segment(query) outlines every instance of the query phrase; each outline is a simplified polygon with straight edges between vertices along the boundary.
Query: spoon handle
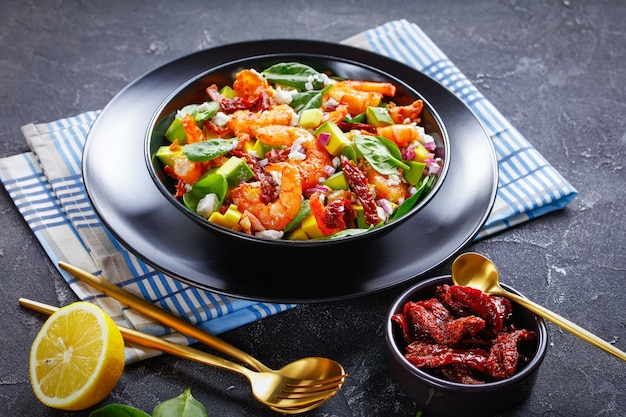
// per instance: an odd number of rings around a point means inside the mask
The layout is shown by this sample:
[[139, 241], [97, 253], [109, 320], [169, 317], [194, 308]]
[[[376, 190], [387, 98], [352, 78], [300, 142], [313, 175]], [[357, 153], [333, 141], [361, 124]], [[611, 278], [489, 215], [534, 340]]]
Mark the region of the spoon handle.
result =
[[82, 281], [101, 291], [105, 294], [135, 309], [141, 313], [196, 340], [243, 362], [247, 364], [256, 370], [261, 372], [271, 370], [255, 358], [215, 336], [208, 333], [188, 322], [168, 312], [131, 293], [112, 283], [65, 262], [59, 262], [60, 267]]
[[626, 362], [626, 353], [618, 349], [614, 346], [588, 331], [566, 319], [555, 313], [525, 298], [509, 292], [502, 294], [540, 316], [550, 321], [563, 329], [585, 341], [611, 354]]
[[[235, 372], [248, 377], [249, 373], [253, 371], [238, 364], [200, 350], [187, 346], [182, 345], [148, 334], [117, 325], [125, 341], [173, 355], [200, 363]], [[53, 314], [59, 308], [29, 299], [19, 298], [19, 304], [32, 310], [49, 315]]]

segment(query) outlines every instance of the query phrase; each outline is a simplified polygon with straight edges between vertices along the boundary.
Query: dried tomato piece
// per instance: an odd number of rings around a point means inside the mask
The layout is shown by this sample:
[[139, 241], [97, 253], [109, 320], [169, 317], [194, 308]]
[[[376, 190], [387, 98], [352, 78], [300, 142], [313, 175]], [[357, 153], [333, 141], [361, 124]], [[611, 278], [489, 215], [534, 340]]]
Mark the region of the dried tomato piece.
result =
[[482, 384], [486, 382], [484, 379], [480, 378], [481, 373], [477, 372], [473, 369], [463, 364], [450, 364], [452, 365], [443, 366], [438, 369], [439, 373], [444, 377], [450, 381], [465, 384], [469, 384], [473, 385]]
[[484, 372], [485, 366], [489, 353], [482, 349], [455, 349], [442, 345], [416, 341], [407, 347], [406, 359], [418, 368], [435, 368], [455, 364], [461, 364], [475, 369], [480, 372]]
[[344, 132], [348, 132], [352, 130], [359, 130], [368, 132], [374, 134], [377, 132], [376, 127], [370, 124], [366, 123], [356, 122], [351, 122], [339, 121], [335, 124]]
[[489, 375], [496, 379], [504, 379], [513, 376], [517, 369], [519, 355], [518, 346], [518, 342], [532, 340], [536, 337], [535, 333], [524, 329], [508, 333], [504, 333], [498, 336], [490, 351], [486, 364], [486, 370]]
[[247, 153], [239, 151], [230, 151], [234, 155], [243, 158], [245, 158], [246, 162], [252, 169], [255, 179], [260, 182], [262, 193], [262, 201], [267, 204], [275, 200], [278, 196], [277, 185], [270, 174], [259, 164], [259, 160], [253, 156]]
[[409, 322], [420, 336], [422, 340], [428, 338], [442, 344], [456, 344], [462, 341], [464, 338], [476, 335], [485, 325], [485, 321], [481, 318], [473, 316], [454, 318], [451, 314], [439, 300], [432, 298], [432, 299], [411, 303], [408, 309]]
[[319, 229], [324, 236], [329, 236], [342, 230], [345, 229], [345, 224], [337, 226], [333, 226], [328, 224], [328, 217], [326, 209], [322, 201], [322, 193], [318, 191], [310, 195], [309, 201], [311, 212], [314, 216], [316, 220]]
[[495, 334], [501, 331], [505, 321], [510, 315], [512, 310], [511, 303], [507, 300], [501, 297], [493, 296], [486, 294], [476, 288], [466, 287], [458, 285], [453, 285], [441, 290], [438, 293], [451, 309], [456, 312], [465, 314], [468, 310], [479, 317], [484, 319], [488, 328]]
[[356, 195], [358, 200], [361, 204], [363, 206], [366, 224], [371, 225], [375, 225], [380, 222], [375, 201], [369, 188], [367, 179], [361, 170], [357, 167], [353, 161], [342, 155], [340, 157], [342, 168], [346, 176], [349, 186]]

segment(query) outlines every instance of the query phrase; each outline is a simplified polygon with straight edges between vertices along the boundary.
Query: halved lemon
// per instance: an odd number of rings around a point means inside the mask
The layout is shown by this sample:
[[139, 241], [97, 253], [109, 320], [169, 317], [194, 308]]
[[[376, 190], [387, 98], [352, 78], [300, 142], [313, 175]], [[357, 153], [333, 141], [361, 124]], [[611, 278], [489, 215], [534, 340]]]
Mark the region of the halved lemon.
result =
[[51, 315], [42, 326], [32, 345], [30, 353], [29, 369], [31, 384], [36, 397], [47, 406], [58, 409], [69, 410], [83, 410], [101, 401], [111, 392], [118, 382], [124, 369], [124, 341], [120, 331], [113, 320], [99, 307], [93, 304], [80, 301], [61, 308]]

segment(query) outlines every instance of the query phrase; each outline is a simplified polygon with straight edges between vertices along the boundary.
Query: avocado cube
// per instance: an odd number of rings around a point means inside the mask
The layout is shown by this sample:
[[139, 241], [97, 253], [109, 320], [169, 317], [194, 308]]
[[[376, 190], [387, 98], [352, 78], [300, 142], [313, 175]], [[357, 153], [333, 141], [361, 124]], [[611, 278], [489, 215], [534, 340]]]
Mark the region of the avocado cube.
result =
[[316, 108], [303, 110], [299, 118], [298, 125], [304, 128], [314, 128], [318, 126], [321, 122], [323, 117], [323, 113], [320, 109]]
[[330, 138], [324, 146], [331, 155], [336, 156], [340, 154], [344, 147], [350, 144], [349, 140], [343, 131], [333, 122], [329, 120], [323, 124], [315, 131], [315, 135], [319, 138], [320, 134], [325, 133], [330, 135]]
[[243, 181], [246, 181], [253, 176], [253, 171], [242, 158], [233, 156], [225, 163], [216, 170], [216, 173], [222, 175], [227, 180], [229, 188], [235, 187]]
[[182, 124], [182, 120], [178, 118], [175, 118], [168, 128], [165, 134], [166, 138], [172, 143], [176, 141], [181, 145], [186, 143], [187, 137], [186, 133]]
[[378, 107], [368, 106], [366, 110], [366, 117], [367, 123], [376, 127], [381, 127], [390, 125], [395, 124], [389, 113], [386, 107]]
[[426, 165], [425, 163], [417, 161], [403, 161], [412, 168], [404, 171], [404, 177], [411, 186], [414, 186], [419, 183], [423, 176]]
[[309, 238], [305, 232], [303, 230], [301, 226], [299, 226], [287, 234], [287, 239], [290, 240], [309, 240]]
[[236, 94], [230, 85], [226, 85], [219, 90], [220, 95], [226, 98], [233, 98], [237, 95]]
[[363, 209], [362, 205], [358, 204], [352, 205], [356, 212], [356, 224], [357, 228], [364, 229], [370, 228], [369, 227], [365, 221], [364, 209]]
[[324, 237], [323, 233], [320, 230], [315, 217], [311, 212], [302, 220], [301, 227], [303, 231], [308, 237], [310, 239], [312, 239]]
[[418, 143], [413, 149], [415, 156], [413, 159], [415, 161], [423, 161], [432, 157], [432, 153], [425, 148], [421, 143]]
[[241, 219], [242, 213], [239, 211], [237, 205], [231, 204], [225, 213], [221, 214], [219, 211], [212, 213], [208, 220], [213, 223], [217, 224], [230, 229], [234, 229], [238, 224], [240, 219]]
[[349, 188], [348, 182], [345, 175], [344, 171], [340, 171], [335, 173], [323, 182], [323, 184], [329, 187], [334, 190], [345, 190]]
[[179, 146], [177, 150], [173, 150], [168, 146], [162, 146], [158, 148], [158, 149], [155, 155], [161, 162], [165, 165], [173, 166], [175, 160], [179, 155], [183, 155], [182, 150]]

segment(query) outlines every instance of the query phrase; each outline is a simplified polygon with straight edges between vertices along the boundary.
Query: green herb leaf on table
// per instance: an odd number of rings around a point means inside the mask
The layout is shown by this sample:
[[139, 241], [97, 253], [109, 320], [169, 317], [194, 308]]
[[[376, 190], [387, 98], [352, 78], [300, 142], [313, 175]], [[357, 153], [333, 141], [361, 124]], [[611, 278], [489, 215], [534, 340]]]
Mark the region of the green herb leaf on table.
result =
[[182, 394], [177, 397], [162, 402], [155, 407], [152, 414], [152, 417], [209, 417], [203, 404], [193, 397], [189, 388], [186, 388]]
[[89, 417], [150, 417], [150, 415], [140, 410], [133, 407], [121, 404], [110, 404], [96, 410], [89, 414]]

